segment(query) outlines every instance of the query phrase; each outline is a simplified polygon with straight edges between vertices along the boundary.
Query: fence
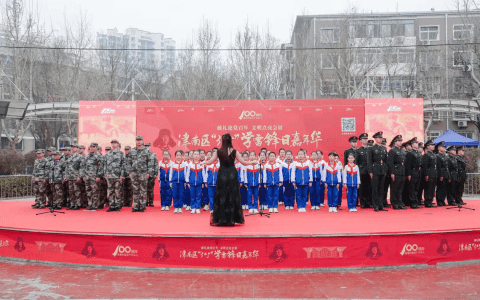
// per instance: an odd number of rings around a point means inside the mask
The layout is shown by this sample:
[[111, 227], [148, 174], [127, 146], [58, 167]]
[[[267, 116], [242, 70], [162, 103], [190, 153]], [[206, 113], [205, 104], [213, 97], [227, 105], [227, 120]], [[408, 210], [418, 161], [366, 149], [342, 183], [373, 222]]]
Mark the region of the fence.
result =
[[0, 199], [15, 198], [20, 198], [33, 197], [34, 195], [33, 188], [30, 175], [10, 175], [8, 176], [0, 176]]
[[464, 195], [479, 195], [480, 193], [480, 173], [467, 173], [467, 178], [465, 184]]

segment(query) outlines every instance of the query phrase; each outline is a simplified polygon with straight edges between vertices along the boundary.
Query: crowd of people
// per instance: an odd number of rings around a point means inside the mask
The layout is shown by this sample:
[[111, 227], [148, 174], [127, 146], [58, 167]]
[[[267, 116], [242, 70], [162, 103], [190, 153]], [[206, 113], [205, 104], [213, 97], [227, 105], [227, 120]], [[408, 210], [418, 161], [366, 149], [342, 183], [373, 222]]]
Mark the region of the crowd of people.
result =
[[[237, 161], [236, 166], [243, 209], [253, 213], [263, 210], [277, 214], [279, 205], [284, 205], [286, 210], [298, 209], [298, 212], [306, 212], [308, 204], [311, 210], [318, 210], [326, 204], [331, 212], [337, 212], [341, 207], [343, 193], [346, 193], [348, 211], [357, 213], [357, 206], [363, 209], [372, 208], [376, 211], [386, 211], [386, 208], [401, 209], [465, 204], [462, 197], [466, 176], [466, 164], [464, 156], [464, 148], [452, 146], [446, 148], [442, 142], [436, 145], [430, 140], [423, 144], [415, 138], [405, 142], [400, 135], [393, 138], [388, 152], [382, 132], [377, 132], [370, 141], [367, 133], [348, 138], [352, 147], [344, 151], [343, 162], [335, 151], [329, 152], [325, 160], [322, 150], [308, 151], [301, 149], [295, 153], [287, 149], [281, 149], [277, 152], [263, 148], [258, 152], [251, 150], [242, 153], [243, 161], [256, 162], [246, 166]], [[137, 136], [135, 148], [126, 146], [122, 153], [119, 141], [114, 138], [103, 156], [97, 143], [91, 143], [86, 154], [84, 145], [74, 145], [59, 149], [38, 150], [32, 178], [35, 194], [35, 209], [50, 207], [57, 209], [85, 210], [94, 211], [108, 206], [107, 211], [118, 211], [125, 207], [132, 207], [132, 212], [144, 212], [147, 207], [153, 207], [155, 183], [159, 180], [161, 211], [169, 211], [173, 205], [173, 213], [183, 213], [183, 209], [196, 214], [213, 209], [217, 178], [220, 165], [219, 160], [207, 165], [216, 149], [209, 150], [175, 151], [173, 160], [168, 150], [163, 151], [161, 160], [151, 151], [149, 142], [144, 144], [142, 136]], [[390, 204], [386, 199], [390, 189]], [[362, 145], [357, 148], [358, 140]]]

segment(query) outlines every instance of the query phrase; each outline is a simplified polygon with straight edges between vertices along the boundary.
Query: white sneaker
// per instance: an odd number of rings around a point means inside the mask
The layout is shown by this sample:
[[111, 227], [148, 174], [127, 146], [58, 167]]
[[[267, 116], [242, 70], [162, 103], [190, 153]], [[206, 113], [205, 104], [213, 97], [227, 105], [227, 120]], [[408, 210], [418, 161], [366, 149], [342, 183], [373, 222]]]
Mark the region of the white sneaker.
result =
[[191, 212], [191, 214], [195, 214], [195, 210], [194, 208]]
[[324, 207], [324, 204], [320, 204], [320, 207]]
[[353, 209], [349, 209], [349, 212], [353, 212]]
[[253, 209], [249, 209], [249, 213], [253, 213]]
[[337, 207], [334, 207], [333, 210], [333, 212], [337, 213], [338, 212]]
[[302, 212], [302, 209], [300, 208], [298, 208], [298, 212]]
[[213, 210], [211, 210], [210, 213], [213, 214]]
[[183, 208], [186, 208], [188, 206], [185, 204], [184, 203]]
[[187, 210], [191, 210], [191, 206], [187, 206]]
[[174, 210], [174, 213], [177, 213], [178, 211], [176, 207]]
[[165, 210], [167, 210], [167, 212], [170, 208], [170, 206], [167, 206]]
[[333, 207], [329, 207], [329, 212], [332, 212], [333, 211], [332, 208]]
[[196, 209], [196, 213], [199, 214], [201, 213], [200, 209]]
[[256, 209], [254, 209], [253, 211], [254, 213], [258, 213], [260, 212]]
[[276, 208], [274, 208], [274, 213], [278, 213], [278, 209]]
[[315, 210], [316, 209], [315, 206], [311, 206], [311, 210]]
[[273, 208], [269, 208], [269, 210], [268, 210], [270, 213], [273, 212]]
[[359, 211], [355, 208], [355, 209], [352, 210], [355, 212]]
[[178, 212], [177, 210], [178, 213], [183, 213], [182, 208], [178, 208]]
[[209, 210], [209, 208], [206, 204], [203, 209], [205, 211]]
[[304, 209], [303, 207], [303, 212], [307, 212], [305, 207]]

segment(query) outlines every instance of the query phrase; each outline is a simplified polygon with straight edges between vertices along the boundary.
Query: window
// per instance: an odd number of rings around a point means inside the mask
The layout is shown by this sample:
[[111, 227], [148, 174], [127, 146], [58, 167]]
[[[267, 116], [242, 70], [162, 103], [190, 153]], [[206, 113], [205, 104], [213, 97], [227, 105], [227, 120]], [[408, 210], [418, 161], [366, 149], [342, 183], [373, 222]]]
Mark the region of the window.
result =
[[419, 58], [420, 62], [420, 66], [423, 68], [434, 67], [440, 67], [441, 65], [441, 54], [440, 50], [433, 50], [429, 51], [424, 51], [420, 52]]
[[467, 40], [471, 38], [473, 30], [473, 25], [454, 25], [453, 28], [453, 36], [454, 40]]
[[467, 131], [457, 130], [457, 134], [458, 133], [468, 138], [475, 139], [474, 134], [474, 132], [472, 131]]
[[335, 80], [333, 79], [326, 79], [322, 81], [322, 90], [323, 94], [328, 95], [335, 95], [339, 93], [338, 85], [337, 85]]
[[434, 139], [440, 136], [441, 135], [441, 131], [431, 131], [427, 133], [427, 140]]
[[367, 36], [370, 38], [378, 38], [380, 35], [379, 28], [379, 24], [369, 24], [367, 27]]
[[439, 26], [420, 26], [420, 40], [423, 41], [438, 41], [439, 39]]
[[414, 57], [415, 57], [413, 49], [409, 49], [399, 48], [398, 53], [398, 63], [414, 63]]
[[382, 32], [382, 36], [385, 37], [391, 37], [392, 35], [391, 24], [383, 24], [381, 27]]
[[455, 78], [454, 81], [454, 92], [457, 93], [462, 93], [464, 90], [464, 84], [462, 78]]
[[454, 51], [453, 54], [453, 66], [456, 67], [462, 67], [468, 64], [469, 60], [468, 56], [470, 55], [467, 52], [463, 51]]
[[[10, 142], [8, 138], [6, 137], [1, 137], [1, 147], [2, 149], [6, 149], [10, 148]], [[23, 139], [21, 142], [16, 145], [16, 150], [23, 150]]]
[[338, 28], [322, 28], [320, 32], [320, 39], [322, 43], [338, 43], [338, 38], [339, 32]]

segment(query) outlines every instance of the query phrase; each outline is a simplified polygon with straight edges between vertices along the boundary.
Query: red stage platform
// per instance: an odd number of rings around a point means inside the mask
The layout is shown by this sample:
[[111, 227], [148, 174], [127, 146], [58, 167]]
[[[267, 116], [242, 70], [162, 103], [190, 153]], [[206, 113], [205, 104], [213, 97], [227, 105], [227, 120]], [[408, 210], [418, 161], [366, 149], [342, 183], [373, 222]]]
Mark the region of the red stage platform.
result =
[[477, 211], [439, 208], [411, 210], [391, 210], [377, 213], [370, 209], [353, 213], [344, 208], [337, 213], [328, 213], [328, 208], [304, 213], [280, 208], [279, 214], [272, 214], [270, 218], [257, 216], [247, 216], [245, 224], [231, 228], [209, 226], [210, 213], [204, 211], [200, 214], [173, 214], [173, 210], [161, 211], [158, 204], [144, 213], [133, 213], [125, 207], [121, 212], [91, 211], [63, 211], [67, 214], [34, 215], [44, 210], [32, 210], [29, 202], [0, 202], [0, 256], [20, 259], [88, 265], [123, 266], [134, 267], [192, 269], [305, 269], [390, 266], [471, 260], [480, 258], [480, 201], [470, 201], [467, 206]]

